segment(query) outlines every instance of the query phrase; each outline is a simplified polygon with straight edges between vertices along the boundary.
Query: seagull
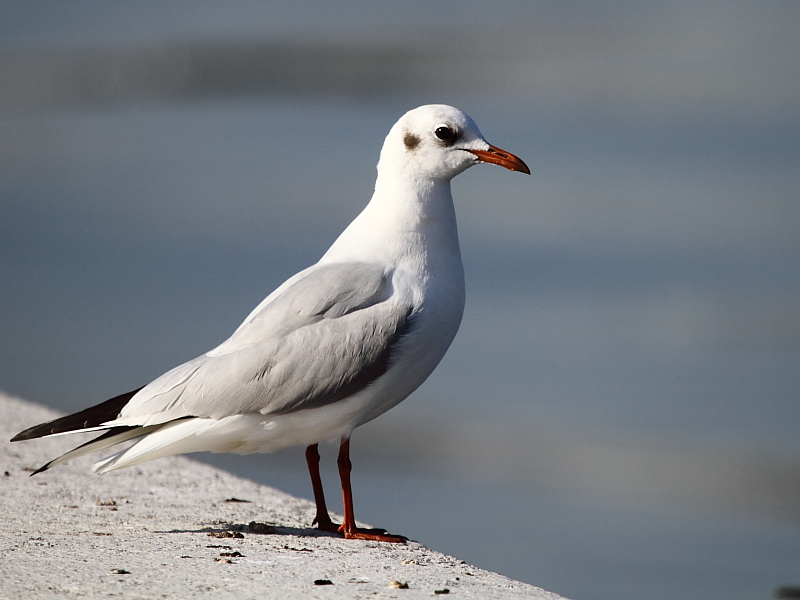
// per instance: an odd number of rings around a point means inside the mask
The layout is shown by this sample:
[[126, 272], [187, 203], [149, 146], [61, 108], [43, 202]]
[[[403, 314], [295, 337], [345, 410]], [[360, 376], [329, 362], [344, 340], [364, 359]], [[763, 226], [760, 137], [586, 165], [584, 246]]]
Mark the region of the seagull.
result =
[[[354, 517], [349, 453], [351, 432], [400, 403], [424, 382], [441, 360], [460, 327], [465, 301], [464, 275], [450, 180], [475, 164], [490, 163], [530, 175], [528, 167], [517, 157], [486, 142], [474, 121], [459, 109], [444, 105], [426, 105], [405, 113], [390, 130], [381, 150], [374, 193], [368, 204], [317, 263], [293, 276], [265, 298], [223, 344], [169, 371], [142, 387], [81, 411], [30, 428], [13, 437], [12, 442], [66, 433], [99, 431], [103, 434], [40, 467], [33, 475], [71, 459], [135, 439], [135, 443], [92, 465], [95, 472], [103, 473], [171, 455], [205, 451], [242, 454], [271, 452], [289, 446], [304, 445], [316, 506], [315, 523], [319, 529], [353, 539], [403, 543], [408, 539], [381, 529], [358, 528]], [[319, 469], [318, 443], [339, 440], [338, 465], [344, 506], [342, 524], [334, 523], [328, 514]]]

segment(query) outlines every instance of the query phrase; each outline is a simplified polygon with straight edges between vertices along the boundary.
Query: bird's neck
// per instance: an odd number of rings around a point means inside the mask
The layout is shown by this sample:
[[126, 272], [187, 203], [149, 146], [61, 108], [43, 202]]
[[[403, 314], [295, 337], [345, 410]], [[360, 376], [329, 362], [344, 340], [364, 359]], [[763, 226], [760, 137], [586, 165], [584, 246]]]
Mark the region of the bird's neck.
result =
[[341, 235], [322, 260], [353, 260], [397, 262], [405, 259], [424, 260], [434, 245], [438, 254], [460, 256], [455, 215], [449, 180], [421, 180], [399, 176], [390, 177], [379, 171], [374, 194], [369, 204]]

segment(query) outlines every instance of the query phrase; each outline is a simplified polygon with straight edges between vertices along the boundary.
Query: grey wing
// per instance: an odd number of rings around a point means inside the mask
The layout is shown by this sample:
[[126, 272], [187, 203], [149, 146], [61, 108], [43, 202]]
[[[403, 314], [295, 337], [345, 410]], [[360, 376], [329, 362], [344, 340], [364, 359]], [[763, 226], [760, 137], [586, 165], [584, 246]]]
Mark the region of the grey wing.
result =
[[401, 338], [411, 327], [413, 307], [410, 301], [398, 298], [389, 275], [380, 266], [361, 263], [346, 263], [321, 266], [311, 270], [287, 287], [247, 319], [228, 340], [207, 354], [175, 368], [141, 390], [123, 410], [116, 424], [149, 425], [187, 416], [219, 418], [244, 413], [280, 414], [327, 405], [356, 393], [386, 372]]

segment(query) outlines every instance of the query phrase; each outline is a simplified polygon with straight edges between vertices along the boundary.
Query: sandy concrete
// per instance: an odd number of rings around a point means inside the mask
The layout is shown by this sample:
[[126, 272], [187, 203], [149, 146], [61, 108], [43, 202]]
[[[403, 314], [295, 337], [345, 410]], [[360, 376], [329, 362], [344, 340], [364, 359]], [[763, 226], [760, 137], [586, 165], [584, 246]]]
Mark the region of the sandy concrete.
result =
[[[403, 545], [344, 540], [309, 528], [314, 509], [309, 502], [182, 457], [167, 458], [103, 476], [94, 475], [88, 468], [95, 457], [85, 457], [30, 478], [30, 471], [87, 438], [68, 436], [10, 444], [7, 440], [18, 431], [59, 415], [49, 409], [0, 394], [2, 453], [1, 476], [3, 515], [0, 526], [0, 598], [171, 598], [212, 597], [216, 600], [259, 598], [396, 598], [445, 597], [478, 599], [511, 598], [559, 599], [555, 594], [474, 567], [413, 542]], [[274, 526], [277, 533], [253, 533], [248, 528], [253, 521]], [[228, 502], [232, 497], [248, 502]]]

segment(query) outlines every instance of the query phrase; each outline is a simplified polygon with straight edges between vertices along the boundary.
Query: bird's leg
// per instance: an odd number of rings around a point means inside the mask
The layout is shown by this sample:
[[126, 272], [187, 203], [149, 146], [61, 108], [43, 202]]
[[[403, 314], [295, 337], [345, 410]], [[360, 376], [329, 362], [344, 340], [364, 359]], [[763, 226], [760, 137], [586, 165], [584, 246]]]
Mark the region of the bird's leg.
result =
[[403, 543], [407, 541], [405, 537], [388, 534], [384, 529], [368, 529], [356, 527], [354, 515], [352, 493], [350, 481], [350, 475], [352, 467], [349, 457], [349, 438], [343, 438], [340, 446], [337, 463], [341, 480], [344, 518], [342, 524], [338, 530], [348, 539], [358, 539], [398, 543]]
[[330, 518], [326, 505], [323, 488], [319, 471], [319, 465], [320, 459], [317, 443], [307, 447], [306, 452], [306, 458], [311, 479], [316, 506], [316, 515], [312, 524], [316, 524], [319, 529], [325, 531], [335, 533], [339, 532], [339, 524], [333, 523]]

